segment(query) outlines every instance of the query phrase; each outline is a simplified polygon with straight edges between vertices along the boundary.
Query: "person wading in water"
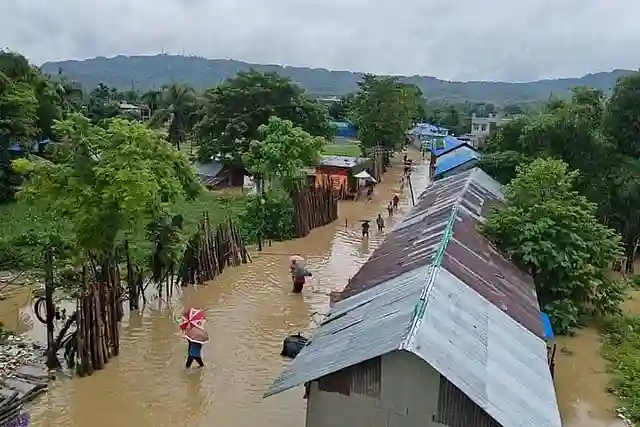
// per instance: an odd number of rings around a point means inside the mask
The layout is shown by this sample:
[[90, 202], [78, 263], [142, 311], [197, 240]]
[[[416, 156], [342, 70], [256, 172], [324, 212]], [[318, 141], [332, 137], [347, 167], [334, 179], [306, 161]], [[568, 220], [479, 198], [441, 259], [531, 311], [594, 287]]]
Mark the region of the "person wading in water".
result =
[[369, 220], [365, 220], [362, 224], [362, 236], [365, 237], [369, 237], [369, 231], [370, 227]]
[[186, 363], [186, 368], [190, 368], [195, 360], [200, 367], [205, 367], [202, 358], [202, 348], [203, 344], [195, 341], [188, 340], [188, 353]]
[[312, 275], [298, 260], [292, 258], [291, 269], [292, 278], [293, 286], [292, 293], [301, 293], [306, 282], [306, 277], [311, 277]]
[[378, 214], [378, 216], [376, 220], [377, 228], [378, 228], [378, 232], [383, 232], [385, 225], [384, 220], [381, 215], [382, 214]]

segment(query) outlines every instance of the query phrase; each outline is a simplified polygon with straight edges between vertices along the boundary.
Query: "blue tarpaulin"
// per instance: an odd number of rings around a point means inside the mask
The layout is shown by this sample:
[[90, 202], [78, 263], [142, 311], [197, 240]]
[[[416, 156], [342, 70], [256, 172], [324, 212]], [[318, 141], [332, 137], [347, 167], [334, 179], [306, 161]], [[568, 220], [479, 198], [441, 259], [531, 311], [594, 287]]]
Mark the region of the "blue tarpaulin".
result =
[[337, 129], [337, 137], [348, 138], [357, 138], [357, 131], [354, 125], [348, 122], [339, 122], [333, 121], [329, 123]]
[[549, 341], [554, 339], [554, 334], [550, 318], [546, 313], [542, 312], [541, 313], [541, 318], [544, 329], [545, 337], [545, 339]]
[[[32, 143], [34, 144], [32, 150], [36, 152], [37, 152], [43, 149], [47, 144], [51, 142], [49, 139], [48, 139], [41, 141]], [[20, 153], [23, 151], [21, 145], [16, 142], [15, 142], [9, 147], [9, 151], [13, 152], [15, 154]]]

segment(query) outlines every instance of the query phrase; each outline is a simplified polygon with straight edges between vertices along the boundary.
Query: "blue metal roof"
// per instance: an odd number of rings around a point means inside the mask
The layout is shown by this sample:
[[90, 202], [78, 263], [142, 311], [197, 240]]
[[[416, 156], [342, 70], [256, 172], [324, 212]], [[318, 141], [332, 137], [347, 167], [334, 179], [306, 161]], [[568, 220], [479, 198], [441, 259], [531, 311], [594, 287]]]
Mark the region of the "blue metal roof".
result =
[[346, 138], [356, 138], [357, 134], [357, 130], [353, 124], [349, 122], [344, 122], [332, 121], [329, 123], [337, 128], [337, 135], [335, 136]]
[[480, 158], [480, 154], [475, 150], [466, 144], [460, 141], [461, 145], [447, 152], [436, 159], [436, 166], [435, 177], [436, 179], [446, 173], [467, 163], [476, 161]]
[[446, 136], [443, 140], [443, 145], [440, 147], [431, 147], [430, 152], [437, 157], [466, 144], [465, 142], [458, 139], [452, 136]]
[[[52, 141], [49, 139], [44, 139], [46, 140], [38, 141], [34, 142], [32, 150], [37, 151], [41, 148], [42, 148], [46, 145]], [[15, 142], [9, 147], [9, 151], [16, 153], [18, 153], [22, 152], [22, 148], [19, 143]]]

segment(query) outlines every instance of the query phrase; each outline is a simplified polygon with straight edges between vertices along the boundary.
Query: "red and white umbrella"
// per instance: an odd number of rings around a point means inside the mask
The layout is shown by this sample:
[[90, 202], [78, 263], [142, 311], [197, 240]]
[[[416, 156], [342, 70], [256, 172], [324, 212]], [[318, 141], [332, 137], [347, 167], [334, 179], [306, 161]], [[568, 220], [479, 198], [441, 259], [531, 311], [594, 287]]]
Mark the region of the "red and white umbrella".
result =
[[179, 324], [180, 329], [184, 332], [192, 328], [203, 328], [205, 319], [205, 310], [201, 309], [192, 308], [188, 308], [183, 311], [181, 320]]
[[179, 324], [180, 329], [184, 335], [184, 337], [190, 341], [201, 343], [207, 342], [209, 338], [208, 334], [204, 328], [205, 321], [206, 321], [204, 309], [188, 308], [183, 311], [181, 320]]

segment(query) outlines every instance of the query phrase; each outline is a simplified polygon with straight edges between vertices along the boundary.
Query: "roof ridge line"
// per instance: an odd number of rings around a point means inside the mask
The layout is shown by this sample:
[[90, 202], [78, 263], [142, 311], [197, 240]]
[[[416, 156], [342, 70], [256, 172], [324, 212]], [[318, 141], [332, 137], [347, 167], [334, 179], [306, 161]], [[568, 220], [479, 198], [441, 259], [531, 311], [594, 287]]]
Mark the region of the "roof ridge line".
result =
[[423, 287], [420, 297], [414, 308], [409, 329], [400, 344], [399, 349], [404, 350], [411, 348], [417, 332], [421, 324], [423, 315], [426, 310], [429, 296], [435, 282], [436, 274], [442, 263], [446, 249], [451, 240], [455, 223], [462, 201], [470, 186], [472, 180], [473, 172], [470, 173], [462, 190], [456, 199], [453, 206], [440, 244], [425, 276]]

